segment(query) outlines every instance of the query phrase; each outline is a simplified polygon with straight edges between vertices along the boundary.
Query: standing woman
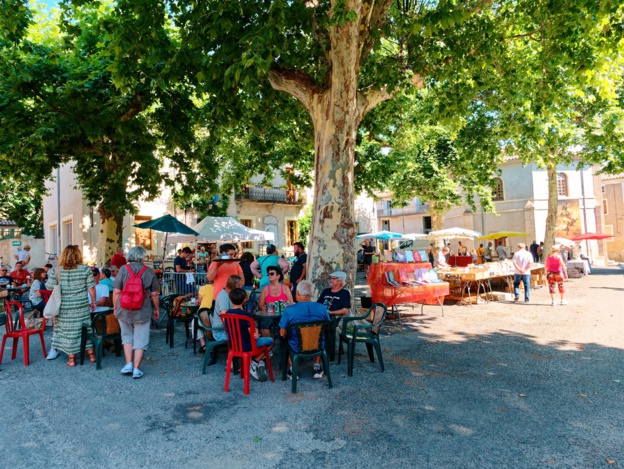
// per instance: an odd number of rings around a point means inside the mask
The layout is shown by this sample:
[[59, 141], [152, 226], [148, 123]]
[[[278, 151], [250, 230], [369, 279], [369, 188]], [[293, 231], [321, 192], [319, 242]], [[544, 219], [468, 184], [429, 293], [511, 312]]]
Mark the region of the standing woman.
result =
[[561, 305], [566, 305], [567, 303], [564, 299], [564, 279], [568, 278], [566, 267], [560, 254], [557, 246], [552, 246], [552, 252], [546, 259], [547, 280], [548, 282], [551, 299], [551, 305], [556, 306], [555, 297], [555, 288], [558, 286], [561, 301], [560, 302]]
[[[60, 310], [55, 322], [50, 354], [56, 359], [59, 350], [65, 352], [70, 360], [66, 364], [71, 367], [76, 365], [75, 356], [80, 350], [82, 327], [90, 325], [90, 312], [94, 310], [96, 305], [95, 298], [95, 285], [91, 268], [83, 264], [83, 258], [79, 248], [74, 245], [69, 245], [63, 251], [59, 260], [59, 265], [52, 270], [60, 269], [61, 303]], [[56, 272], [52, 271], [47, 284], [48, 288], [57, 285], [57, 279]], [[91, 364], [96, 361], [91, 341], [87, 341], [88, 352]]]
[[[136, 246], [128, 251], [128, 264], [121, 268], [113, 285], [114, 289], [113, 294], [114, 313], [119, 321], [126, 364], [121, 370], [121, 374], [132, 374], [134, 379], [142, 378], [143, 374], [140, 367], [145, 351], [149, 345], [150, 325], [151, 319], [158, 320], [159, 316], [159, 295], [160, 286], [152, 268], [144, 265], [143, 260], [146, 255], [146, 249], [141, 246]], [[124, 287], [130, 276], [129, 269], [135, 274], [141, 274], [143, 290], [146, 294], [140, 309], [131, 311], [120, 307], [120, 299]]]

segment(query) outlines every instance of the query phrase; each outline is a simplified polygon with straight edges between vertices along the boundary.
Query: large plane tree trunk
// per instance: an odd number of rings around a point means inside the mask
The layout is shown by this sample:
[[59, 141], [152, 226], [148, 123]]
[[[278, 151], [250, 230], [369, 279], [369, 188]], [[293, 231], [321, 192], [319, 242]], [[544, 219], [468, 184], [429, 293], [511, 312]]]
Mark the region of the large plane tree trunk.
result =
[[[358, 21], [345, 21], [342, 26], [337, 22], [330, 27], [331, 51], [328, 51], [331, 69], [324, 87], [320, 86], [306, 74], [298, 70], [276, 69], [269, 72], [269, 80], [275, 89], [288, 92], [304, 104], [313, 120], [315, 135], [315, 181], [312, 224], [308, 260], [307, 277], [319, 291], [329, 285], [329, 274], [337, 269], [347, 272], [348, 288], [352, 289], [355, 282], [356, 266], [354, 203], [354, 169], [356, 136], [358, 127], [363, 117], [377, 104], [391, 97], [384, 88], [358, 90], [361, 60], [366, 48], [366, 34], [359, 34], [369, 27], [370, 18], [384, 17], [390, 2], [386, 0], [375, 5], [372, 14], [367, 9], [369, 4], [358, 0], [346, 0], [345, 9], [356, 13]], [[332, 0], [332, 8], [339, 2]]]
[[104, 266], [111, 258], [118, 247], [122, 246], [123, 222], [123, 216], [107, 211], [101, 207], [98, 209], [101, 219], [101, 227], [97, 245], [97, 266]]
[[544, 243], [543, 259], [551, 253], [551, 248], [555, 243], [555, 235], [558, 206], [557, 173], [556, 163], [551, 160], [547, 165], [548, 189], [548, 211], [546, 221]]

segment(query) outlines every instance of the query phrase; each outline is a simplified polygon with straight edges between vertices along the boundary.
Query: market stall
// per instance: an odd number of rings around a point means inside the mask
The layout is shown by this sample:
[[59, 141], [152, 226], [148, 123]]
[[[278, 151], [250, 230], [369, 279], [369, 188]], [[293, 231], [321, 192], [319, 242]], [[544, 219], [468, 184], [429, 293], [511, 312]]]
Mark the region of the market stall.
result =
[[[431, 268], [431, 264], [427, 262], [421, 263], [388, 263], [376, 263], [370, 266], [370, 271], [367, 281], [370, 288], [373, 303], [378, 302], [384, 303], [388, 306], [393, 307], [398, 304], [443, 305], [445, 296], [449, 294], [449, 284], [442, 281], [436, 283], [428, 282], [418, 285], [402, 282], [401, 278], [405, 280], [418, 269], [425, 269], [428, 273]], [[395, 285], [388, 278], [391, 273], [390, 279], [394, 279]]]

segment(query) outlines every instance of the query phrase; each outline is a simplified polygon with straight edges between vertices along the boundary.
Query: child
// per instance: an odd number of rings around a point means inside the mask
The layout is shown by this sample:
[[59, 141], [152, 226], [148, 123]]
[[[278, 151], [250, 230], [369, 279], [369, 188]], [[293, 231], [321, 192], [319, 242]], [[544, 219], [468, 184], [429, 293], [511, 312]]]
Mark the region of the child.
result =
[[[229, 294], [229, 298], [233, 305], [227, 312], [227, 314], [236, 314], [252, 318], [251, 314], [243, 309], [243, 304], [247, 299], [247, 293], [241, 288], [235, 288]], [[269, 378], [266, 371], [266, 366], [264, 362], [265, 354], [262, 353], [252, 358], [250, 369], [250, 373], [256, 380], [265, 381]], [[248, 327], [241, 327], [241, 340], [243, 344], [243, 350], [248, 351], [252, 349], [251, 343], [250, 326]], [[273, 339], [268, 337], [261, 337], [256, 329], [254, 336], [256, 343], [256, 347], [273, 346]], [[245, 321], [244, 325], [248, 325]]]
[[45, 306], [45, 303], [41, 295], [40, 290], [45, 290], [44, 281], [45, 270], [41, 268], [36, 268], [33, 273], [33, 281], [28, 295], [33, 309], [37, 309], [42, 313]]

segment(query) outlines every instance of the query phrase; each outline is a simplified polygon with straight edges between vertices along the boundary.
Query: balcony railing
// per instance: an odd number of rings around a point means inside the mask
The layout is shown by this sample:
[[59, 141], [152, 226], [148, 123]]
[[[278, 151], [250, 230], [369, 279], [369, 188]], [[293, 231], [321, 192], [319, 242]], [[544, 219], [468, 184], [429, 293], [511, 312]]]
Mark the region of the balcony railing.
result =
[[262, 202], [269, 202], [289, 204], [296, 204], [301, 203], [299, 194], [296, 190], [292, 189], [267, 188], [260, 186], [242, 186], [236, 195], [236, 199], [245, 199]]
[[383, 217], [398, 216], [424, 214], [429, 212], [429, 208], [428, 204], [422, 204], [420, 205], [413, 205], [405, 207], [397, 208], [382, 209], [378, 209], [378, 217]]

